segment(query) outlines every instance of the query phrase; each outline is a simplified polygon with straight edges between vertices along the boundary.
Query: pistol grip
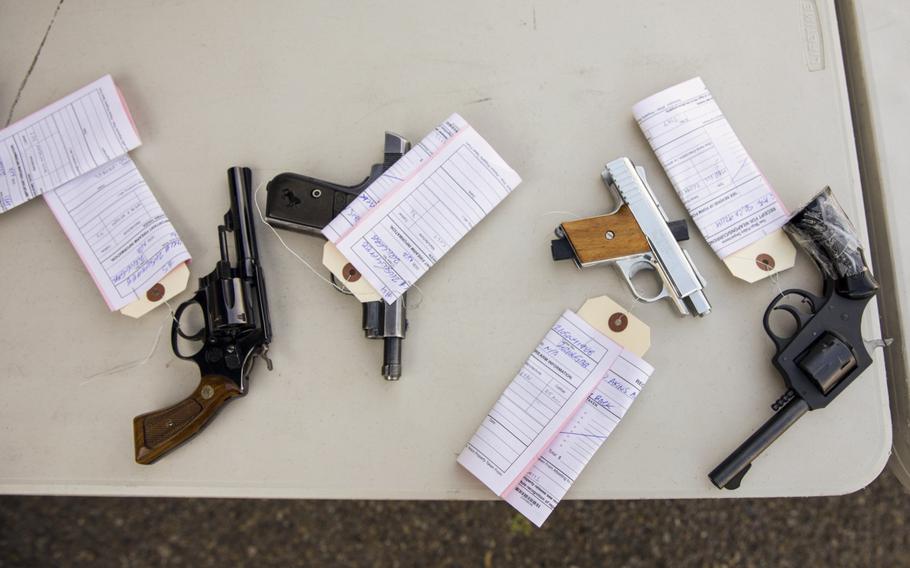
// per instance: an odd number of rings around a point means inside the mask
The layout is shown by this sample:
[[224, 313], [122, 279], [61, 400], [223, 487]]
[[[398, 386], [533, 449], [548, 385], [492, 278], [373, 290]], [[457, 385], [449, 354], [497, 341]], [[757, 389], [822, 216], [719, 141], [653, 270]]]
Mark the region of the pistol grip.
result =
[[580, 265], [588, 266], [625, 257], [647, 253], [650, 249], [647, 239], [631, 211], [627, 205], [622, 205], [615, 213], [565, 222], [561, 226], [566, 237], [569, 241]]
[[282, 173], [272, 179], [267, 185], [266, 218], [269, 224], [281, 228], [321, 236], [321, 230], [362, 192], [370, 178], [356, 186], [345, 186], [292, 173]]
[[190, 439], [204, 428], [227, 401], [243, 394], [239, 386], [228, 378], [218, 375], [206, 375], [201, 378], [199, 385], [189, 397], [167, 408], [143, 414], [134, 418], [133, 422], [136, 462], [145, 465], [151, 464]]

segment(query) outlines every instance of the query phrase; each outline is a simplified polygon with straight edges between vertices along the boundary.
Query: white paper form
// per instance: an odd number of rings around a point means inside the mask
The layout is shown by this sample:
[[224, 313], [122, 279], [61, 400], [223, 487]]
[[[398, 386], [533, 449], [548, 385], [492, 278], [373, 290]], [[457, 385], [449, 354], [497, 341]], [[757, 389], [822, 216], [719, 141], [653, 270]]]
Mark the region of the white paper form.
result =
[[0, 131], [0, 212], [4, 212], [47, 191], [52, 190], [126, 153], [141, 143], [124, 103], [111, 77], [108, 75]]
[[546, 335], [489, 413], [459, 456], [457, 461], [498, 495], [505, 496], [523, 476], [566, 425], [623, 351], [622, 347], [596, 330], [572, 311], [567, 310]]
[[788, 219], [789, 213], [747, 152], [701, 79], [694, 78], [642, 100], [633, 107], [634, 116], [683, 202], [702, 234], [720, 258], [724, 258], [782, 227]]
[[468, 124], [459, 114], [454, 114], [432, 131], [381, 175], [323, 229], [323, 233], [331, 242], [336, 243], [353, 228], [356, 223], [371, 209], [376, 206], [385, 195], [397, 187], [406, 179], [410, 177], [448, 141]]
[[462, 117], [454, 113], [372, 185], [324, 230], [324, 234], [335, 243], [338, 249], [382, 296], [389, 304], [396, 300], [520, 183], [520, 177]]
[[564, 496], [584, 468], [624, 416], [653, 372], [653, 367], [640, 358], [627, 351], [623, 351], [606, 375], [565, 427], [556, 437], [522, 478], [503, 498], [539, 528]]
[[181, 263], [191, 259], [188, 251], [129, 156], [123, 156], [44, 194], [44, 198], [75, 248], [111, 310], [118, 310], [138, 299], [148, 289]]

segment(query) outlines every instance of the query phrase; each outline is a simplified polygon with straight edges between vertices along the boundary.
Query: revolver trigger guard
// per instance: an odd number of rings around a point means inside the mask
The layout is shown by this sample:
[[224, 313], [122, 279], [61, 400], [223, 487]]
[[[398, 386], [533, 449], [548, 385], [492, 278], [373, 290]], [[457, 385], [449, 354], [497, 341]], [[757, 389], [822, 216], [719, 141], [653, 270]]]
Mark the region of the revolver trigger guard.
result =
[[173, 315], [171, 338], [172, 350], [178, 358], [191, 361], [198, 352], [188, 356], [181, 353], [178, 342], [178, 336], [190, 341], [204, 341], [206, 329], [204, 327], [194, 334], [190, 335], [185, 334], [180, 327], [180, 323], [182, 315], [187, 308], [193, 304], [202, 305], [196, 296], [180, 304]]
[[[670, 296], [667, 286], [658, 267], [653, 257], [647, 255], [615, 261], [616, 265], [626, 281], [634, 297], [641, 302], [652, 303]], [[636, 288], [631, 279], [643, 270], [652, 270], [660, 277], [661, 289], [654, 297], [643, 296]]]
[[[788, 289], [777, 295], [766, 309], [763, 318], [763, 326], [767, 335], [774, 343], [779, 353], [809, 322], [817, 312], [823, 300], [801, 289]], [[789, 337], [781, 337], [773, 332], [770, 321], [772, 314], [779, 310], [785, 312], [792, 317], [797, 327]], [[811, 315], [807, 315], [789, 303], [780, 304], [784, 298], [792, 295], [802, 297], [804, 302], [808, 304], [811, 310]]]

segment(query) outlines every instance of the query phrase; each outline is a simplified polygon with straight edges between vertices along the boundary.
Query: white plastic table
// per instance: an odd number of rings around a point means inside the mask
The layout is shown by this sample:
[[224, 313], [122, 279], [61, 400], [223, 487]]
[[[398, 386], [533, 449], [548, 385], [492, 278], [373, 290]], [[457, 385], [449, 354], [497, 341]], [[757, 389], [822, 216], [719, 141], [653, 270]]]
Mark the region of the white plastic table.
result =
[[850, 76], [853, 96], [861, 113], [857, 122], [864, 187], [870, 217], [877, 220], [870, 229], [883, 289], [883, 330], [894, 342], [885, 353], [888, 371], [894, 432], [894, 449], [890, 466], [906, 486], [910, 487], [910, 380], [907, 373], [910, 356], [910, 310], [906, 299], [910, 290], [910, 250], [907, 245], [910, 240], [910, 226], [906, 221], [910, 208], [910, 197], [906, 190], [910, 180], [910, 167], [904, 157], [910, 144], [907, 109], [910, 104], [910, 86], [902, 79], [910, 70], [910, 63], [906, 56], [910, 46], [910, 5], [886, 0], [857, 1], [845, 2], [844, 14], [850, 47], [848, 61], [854, 71]]
[[[8, 493], [364, 498], [493, 498], [454, 458], [537, 342], [565, 308], [578, 308], [587, 297], [608, 293], [651, 326], [653, 347], [646, 357], [657, 369], [643, 394], [570, 492], [572, 498], [706, 497], [837, 494], [859, 489], [877, 476], [888, 458], [891, 436], [885, 375], [880, 352], [873, 367], [826, 410], [805, 416], [756, 462], [739, 492], [720, 492], [705, 475], [772, 413], [769, 406], [785, 389], [770, 362], [773, 347], [761, 328], [761, 315], [778, 288], [768, 281], [749, 285], [730, 276], [696, 231], [685, 246], [706, 279], [714, 312], [702, 320], [679, 318], [670, 304], [637, 305], [613, 269], [584, 270], [549, 260], [551, 229], [571, 213], [593, 216], [610, 206], [599, 175], [604, 162], [624, 154], [649, 169], [649, 180], [668, 214], [678, 219], [684, 210], [631, 117], [631, 106], [643, 97], [695, 75], [702, 75], [746, 147], [792, 210], [830, 184], [864, 236], [863, 204], [833, 3], [829, 1], [639, 3], [591, 1], [571, 5], [538, 2], [380, 3], [349, 8], [336, 2], [218, 2], [68, 1], [61, 5], [15, 108], [14, 119], [24, 116], [106, 73], [112, 74], [128, 100], [144, 144], [131, 154], [191, 251], [193, 279], [211, 270], [217, 256], [217, 226], [228, 206], [226, 167], [250, 165], [258, 183], [284, 170], [354, 184], [381, 158], [383, 130], [394, 130], [415, 141], [452, 112], [460, 112], [524, 178], [523, 184], [419, 283], [425, 297], [411, 315], [401, 382], [385, 383], [379, 375], [381, 344], [362, 338], [359, 306], [307, 272], [261, 225], [258, 230], [274, 325], [273, 373], [255, 369], [248, 397], [231, 403], [200, 436], [151, 467], [133, 463], [132, 417], [183, 399], [199, 382], [196, 367], [173, 356], [164, 339], [147, 364], [113, 376], [86, 377], [145, 356], [168, 315], [161, 309], [137, 321], [110, 312], [42, 200], [20, 206], [0, 218], [4, 282], [0, 294], [0, 491]], [[9, 109], [57, 6], [55, 1], [0, 3], [0, 104]], [[818, 289], [821, 280], [805, 254], [782, 277], [780, 286]], [[291, 247], [318, 264], [322, 242], [307, 235], [285, 234]], [[867, 337], [879, 336], [874, 304], [863, 325]]]

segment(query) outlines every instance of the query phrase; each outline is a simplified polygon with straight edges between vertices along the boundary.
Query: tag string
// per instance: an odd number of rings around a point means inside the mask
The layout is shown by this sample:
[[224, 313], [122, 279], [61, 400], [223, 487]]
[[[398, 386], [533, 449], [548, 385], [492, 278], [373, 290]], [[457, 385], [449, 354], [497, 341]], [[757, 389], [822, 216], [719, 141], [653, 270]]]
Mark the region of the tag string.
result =
[[253, 196], [253, 200], [261, 222], [265, 226], [271, 231], [284, 248], [318, 278], [337, 290], [343, 293], [349, 293], [347, 289], [333, 282], [321, 274], [307, 261], [289, 246], [275, 228], [266, 222], [258, 200], [258, 195], [261, 189], [267, 182], [262, 180], [257, 187]]
[[770, 283], [772, 286], [772, 290], [776, 289], [780, 296], [784, 296], [784, 291], [781, 285], [781, 280], [780, 271], [772, 274], [769, 278]]
[[[166, 325], [172, 321], [179, 326], [179, 322], [176, 318], [174, 310], [169, 302], [163, 301], [168, 308], [167, 318], [162, 322], [157, 331], [152, 345], [146, 356], [138, 360], [121, 364], [93, 374], [87, 377], [79, 385], [85, 385], [99, 378], [116, 374], [139, 367], [147, 363], [154, 355], [159, 345], [162, 333]], [[296, 252], [288, 246], [277, 230], [266, 222], [258, 201], [258, 193], [266, 182], [262, 180], [254, 192], [253, 199], [261, 223], [272, 232], [284, 248], [318, 278], [334, 288], [340, 292], [350, 295], [352, 293], [344, 287], [333, 282], [321, 274], [308, 262]], [[421, 288], [415, 284], [411, 285], [419, 294], [418, 301], [412, 306], [408, 304], [408, 309], [417, 309], [422, 303], [425, 296]]]
[[[278, 231], [271, 225], [266, 222], [260, 205], [258, 199], [258, 195], [261, 189], [267, 182], [263, 181], [258, 184], [253, 196], [254, 203], [260, 219], [261, 223], [271, 231], [285, 249], [311, 272], [317, 277], [331, 286], [338, 291], [347, 295], [353, 295], [346, 287], [340, 285], [319, 273], [312, 265], [289, 246], [284, 240]], [[407, 307], [412, 310], [416, 310], [423, 302], [425, 295], [421, 288], [417, 284], [412, 284], [411, 288], [415, 289], [419, 294], [418, 300], [412, 307], [409, 303]]]
[[154, 341], [147, 355], [141, 359], [134, 361], [114, 366], [106, 370], [95, 373], [85, 378], [80, 384], [81, 387], [99, 378], [116, 374], [144, 365], [153, 357], [159, 345], [162, 333], [166, 325], [172, 321], [177, 322], [173, 308], [167, 301], [164, 301], [168, 308], [168, 314], [157, 330]]

